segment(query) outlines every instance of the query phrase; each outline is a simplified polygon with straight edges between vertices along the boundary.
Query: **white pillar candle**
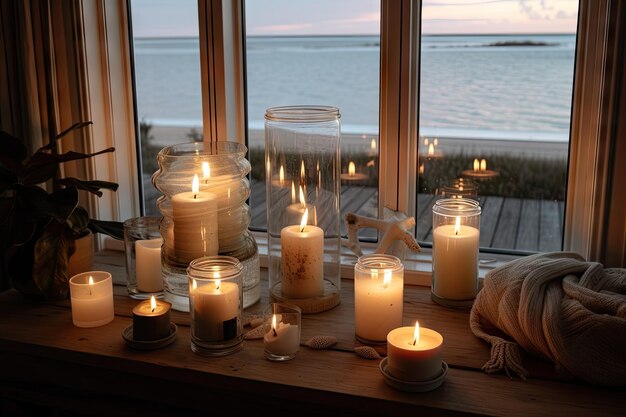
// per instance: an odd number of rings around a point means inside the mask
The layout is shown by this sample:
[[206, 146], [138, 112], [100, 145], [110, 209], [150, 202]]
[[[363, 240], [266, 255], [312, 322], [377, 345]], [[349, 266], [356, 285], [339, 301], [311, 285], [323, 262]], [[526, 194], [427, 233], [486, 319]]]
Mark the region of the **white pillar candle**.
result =
[[197, 284], [197, 280], [193, 280], [189, 298], [193, 298], [192, 303], [193, 325], [192, 329], [195, 338], [205, 341], [217, 341], [228, 340], [237, 337], [237, 332], [239, 305], [239, 287], [236, 283], [217, 280], [207, 282], [202, 285]]
[[442, 351], [443, 337], [436, 331], [420, 327], [418, 323], [414, 327], [402, 327], [392, 330], [387, 336], [387, 370], [395, 378], [406, 381], [425, 381], [437, 377], [442, 371]]
[[317, 297], [324, 294], [323, 274], [324, 260], [324, 233], [322, 229], [313, 225], [307, 225], [308, 211], [306, 209], [300, 225], [285, 226], [281, 231], [282, 294], [287, 297], [297, 299]]
[[300, 326], [288, 323], [283, 323], [277, 316], [275, 313], [273, 316], [270, 330], [264, 336], [264, 348], [267, 353], [278, 356], [293, 357], [298, 352], [300, 343], [300, 332], [299, 327]]
[[161, 247], [163, 243], [163, 238], [154, 238], [156, 239], [140, 240], [135, 241], [136, 270], [137, 290], [148, 293], [153, 292], [158, 292], [163, 290], [163, 283], [161, 267]]
[[388, 332], [402, 325], [403, 315], [403, 269], [394, 272], [390, 269], [368, 269], [363, 271], [355, 270], [355, 335], [361, 340], [385, 343]]
[[192, 184], [192, 191], [179, 193], [172, 197], [172, 213], [174, 228], [174, 250], [177, 258], [181, 261], [187, 263], [194, 259], [204, 256], [216, 255], [218, 250], [217, 203], [217, 198], [215, 194], [199, 190], [199, 180], [195, 174]]
[[90, 271], [74, 275], [69, 281], [70, 286], [71, 308], [73, 324], [78, 327], [95, 327], [104, 325], [112, 321], [114, 317], [114, 310], [112, 278], [110, 273], [103, 271]]
[[433, 283], [433, 292], [440, 297], [452, 300], [465, 300], [474, 298], [478, 288], [477, 281], [479, 249], [479, 230], [473, 227], [461, 224], [458, 216], [454, 225], [450, 224], [437, 227], [433, 230], [433, 266], [436, 276]]

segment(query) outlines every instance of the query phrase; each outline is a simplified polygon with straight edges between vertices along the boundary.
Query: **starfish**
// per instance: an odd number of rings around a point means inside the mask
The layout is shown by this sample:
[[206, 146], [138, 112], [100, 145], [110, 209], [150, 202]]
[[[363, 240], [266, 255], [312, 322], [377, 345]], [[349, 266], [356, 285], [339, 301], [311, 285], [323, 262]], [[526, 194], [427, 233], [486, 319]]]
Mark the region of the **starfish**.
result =
[[[359, 240], [357, 235], [358, 229], [367, 227], [376, 229], [382, 232], [382, 236], [374, 252], [381, 254], [386, 252], [395, 241], [402, 241], [410, 249], [418, 253], [421, 249], [410, 230], [415, 226], [415, 221], [414, 217], [406, 217], [398, 220], [397, 216], [386, 219], [381, 219], [368, 217], [349, 212], [345, 216], [346, 227], [348, 236], [348, 247], [358, 256], [362, 256], [363, 254], [359, 244]], [[400, 212], [393, 212], [396, 214]]]

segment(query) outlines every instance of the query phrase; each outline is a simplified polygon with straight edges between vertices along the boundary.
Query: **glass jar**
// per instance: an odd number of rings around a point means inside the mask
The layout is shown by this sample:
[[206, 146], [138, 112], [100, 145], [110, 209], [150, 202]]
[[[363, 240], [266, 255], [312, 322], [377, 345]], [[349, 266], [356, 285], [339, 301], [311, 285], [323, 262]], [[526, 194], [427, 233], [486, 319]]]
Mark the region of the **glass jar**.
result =
[[151, 216], [141, 216], [128, 219], [123, 222], [125, 250], [125, 260], [128, 295], [134, 299], [148, 299], [153, 295], [157, 298], [163, 298], [163, 284], [161, 258], [161, 249], [163, 242], [160, 231], [160, 225], [161, 217]]
[[303, 314], [321, 312], [334, 307], [340, 303], [340, 245], [341, 231], [340, 208], [340, 112], [335, 106], [285, 106], [266, 109], [265, 117], [266, 187], [270, 301], [287, 302], [300, 306]]
[[477, 201], [469, 199], [459, 199], [448, 198], [438, 200], [433, 207], [432, 258], [433, 271], [432, 276], [431, 296], [432, 300], [444, 306], [451, 307], [471, 307], [478, 291], [479, 246], [480, 242], [480, 219], [481, 209]]
[[[222, 255], [236, 257], [242, 264], [244, 281], [243, 285], [244, 309], [260, 300], [260, 267], [256, 239], [249, 233], [250, 209], [246, 202], [250, 193], [250, 186], [247, 176], [251, 169], [250, 163], [245, 157], [248, 148], [239, 143], [228, 141], [214, 142], [196, 142], [173, 145], [163, 148], [157, 156], [159, 168], [152, 176], [154, 187], [164, 194], [156, 201], [163, 218], [161, 225], [161, 234], [164, 240], [162, 255], [165, 300], [172, 303], [172, 308], [181, 311], [189, 311], [187, 276], [186, 270], [191, 260], [205, 256]], [[194, 177], [198, 186], [194, 189]]]

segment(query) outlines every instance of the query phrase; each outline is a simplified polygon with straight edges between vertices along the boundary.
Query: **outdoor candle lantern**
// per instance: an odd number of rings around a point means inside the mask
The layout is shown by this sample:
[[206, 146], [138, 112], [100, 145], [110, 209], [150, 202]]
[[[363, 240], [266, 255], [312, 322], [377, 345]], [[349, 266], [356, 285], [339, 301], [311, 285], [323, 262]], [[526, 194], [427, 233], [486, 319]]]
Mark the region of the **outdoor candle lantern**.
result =
[[301, 308], [303, 314], [321, 312], [334, 307], [340, 303], [340, 245], [341, 231], [340, 208], [340, 116], [338, 108], [327, 106], [287, 106], [266, 109], [265, 118], [265, 135], [268, 245], [269, 261], [268, 265], [270, 301], [291, 303]]

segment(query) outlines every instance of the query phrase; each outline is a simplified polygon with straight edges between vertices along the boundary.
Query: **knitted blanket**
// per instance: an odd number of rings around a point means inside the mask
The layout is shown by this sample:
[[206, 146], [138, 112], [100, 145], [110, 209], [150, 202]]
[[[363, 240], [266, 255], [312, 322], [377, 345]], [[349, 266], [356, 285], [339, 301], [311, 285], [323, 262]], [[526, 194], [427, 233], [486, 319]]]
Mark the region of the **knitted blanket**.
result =
[[554, 362], [557, 371], [594, 384], [621, 387], [626, 386], [626, 269], [604, 268], [600, 263], [586, 262], [579, 254], [568, 252], [555, 252], [528, 256], [508, 263], [487, 273], [484, 280], [484, 284], [472, 307], [470, 317], [470, 328], [475, 335], [491, 344], [491, 358], [482, 368], [487, 373], [499, 372], [504, 369], [508, 375], [512, 372], [524, 379], [529, 375], [523, 366], [519, 347], [531, 354]]

